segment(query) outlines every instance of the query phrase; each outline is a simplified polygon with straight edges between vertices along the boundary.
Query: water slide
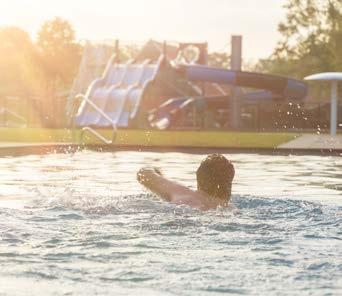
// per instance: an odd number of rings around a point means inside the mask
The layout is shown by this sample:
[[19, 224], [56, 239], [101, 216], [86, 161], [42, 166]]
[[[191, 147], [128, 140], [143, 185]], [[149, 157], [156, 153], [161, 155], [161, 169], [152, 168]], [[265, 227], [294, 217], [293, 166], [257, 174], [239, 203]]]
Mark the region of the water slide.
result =
[[[135, 64], [131, 62], [126, 64], [116, 64], [114, 57], [109, 61], [102, 77], [94, 80], [89, 87], [85, 96], [108, 116], [115, 123], [117, 127], [127, 127], [129, 124], [129, 120], [135, 117], [139, 108], [140, 102], [145, 89], [155, 78], [158, 72], [164, 58], [162, 55], [156, 64], [150, 64], [148, 59], [140, 64]], [[104, 127], [108, 127], [113, 124], [109, 121], [84, 100], [80, 106], [76, 118], [76, 125], [81, 127], [85, 126]]]
[[[143, 63], [137, 64], [132, 62], [125, 64], [119, 64], [115, 63], [115, 57], [111, 58], [101, 78], [95, 79], [90, 85], [85, 95], [87, 99], [83, 101], [78, 110], [76, 118], [76, 125], [82, 127], [86, 126], [101, 127], [110, 127], [114, 124], [118, 127], [128, 127], [131, 119], [134, 119], [140, 107], [141, 99], [148, 85], [154, 80], [161, 69], [162, 62], [165, 56], [161, 56], [157, 63], [152, 64], [146, 59]], [[307, 90], [306, 84], [298, 80], [277, 76], [255, 73], [228, 70], [224, 69], [198, 65], [181, 65], [174, 68], [182, 75], [184, 79], [191, 82], [207, 82], [221, 84], [226, 84], [257, 89], [260, 91], [244, 94], [240, 100], [250, 100], [259, 101], [263, 99], [271, 100], [276, 98], [283, 99], [299, 100], [305, 97]], [[176, 108], [170, 102], [162, 107], [164, 115], [170, 110], [181, 109], [191, 103], [188, 100], [186, 104], [180, 100], [175, 101]], [[102, 110], [106, 117], [94, 109]], [[175, 78], [170, 77], [168, 82], [172, 83]], [[88, 104], [87, 100], [91, 100], [92, 104]], [[107, 118], [111, 118], [110, 122]]]
[[199, 65], [185, 65], [178, 68], [180, 69], [190, 81], [207, 82], [226, 84], [243, 87], [266, 90], [285, 99], [296, 100], [301, 100], [307, 95], [307, 85], [302, 81], [285, 77], [258, 73], [235, 71], [225, 69]]
[[[221, 84], [229, 84], [229, 85], [256, 89], [256, 91], [242, 93], [239, 99], [245, 102], [257, 102], [287, 99], [292, 100], [301, 100], [307, 95], [307, 85], [301, 81], [289, 78], [279, 76], [256, 73], [229, 70], [220, 68], [216, 68], [200, 65], [178, 65], [177, 67], [180, 72], [182, 72], [189, 81], [198, 82], [205, 82]], [[228, 96], [215, 96], [213, 97], [187, 98], [188, 97], [170, 99], [160, 106], [149, 113], [149, 121], [151, 126], [160, 129], [167, 129], [173, 122], [177, 121], [184, 108], [191, 105], [197, 105], [202, 112], [204, 108], [210, 108], [215, 105], [227, 106]]]
[[78, 94], [86, 92], [88, 88], [92, 81], [101, 75], [108, 64], [108, 60], [112, 57], [112, 52], [108, 46], [104, 45], [93, 44], [87, 41], [84, 48], [82, 57], [78, 72], [75, 78], [67, 100], [66, 111], [68, 118], [72, 118], [74, 112], [75, 102], [75, 98]]

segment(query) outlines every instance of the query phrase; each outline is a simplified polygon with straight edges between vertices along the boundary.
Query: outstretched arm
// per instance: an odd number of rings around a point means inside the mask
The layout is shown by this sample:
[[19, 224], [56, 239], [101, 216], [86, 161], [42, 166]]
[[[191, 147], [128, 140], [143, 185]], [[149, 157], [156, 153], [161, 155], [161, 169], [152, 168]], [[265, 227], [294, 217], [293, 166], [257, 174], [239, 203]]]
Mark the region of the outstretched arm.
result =
[[180, 197], [189, 195], [190, 189], [177, 183], [164, 178], [159, 170], [155, 168], [141, 168], [137, 174], [137, 180], [143, 185], [150, 190], [158, 195], [165, 200], [173, 202]]

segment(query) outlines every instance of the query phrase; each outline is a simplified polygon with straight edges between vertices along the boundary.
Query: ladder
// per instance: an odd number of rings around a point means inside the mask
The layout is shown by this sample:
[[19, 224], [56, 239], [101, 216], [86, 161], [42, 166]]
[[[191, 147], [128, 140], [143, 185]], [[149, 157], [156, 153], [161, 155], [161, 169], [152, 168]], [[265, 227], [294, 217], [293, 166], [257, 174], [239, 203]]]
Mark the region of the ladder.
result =
[[[113, 144], [115, 142], [117, 134], [117, 127], [115, 122], [100, 108], [93, 102], [83, 94], [79, 94], [75, 96], [75, 101], [81, 100], [84, 101], [96, 110], [102, 116], [111, 123], [112, 128], [113, 132], [112, 137], [111, 139], [108, 139], [103, 136], [94, 129], [89, 126], [83, 127], [81, 132], [80, 141], [83, 145], [85, 141], [83, 141], [85, 134], [89, 133], [96, 137], [97, 138], [103, 143], [109, 145]], [[75, 128], [75, 125], [73, 125], [73, 132]]]

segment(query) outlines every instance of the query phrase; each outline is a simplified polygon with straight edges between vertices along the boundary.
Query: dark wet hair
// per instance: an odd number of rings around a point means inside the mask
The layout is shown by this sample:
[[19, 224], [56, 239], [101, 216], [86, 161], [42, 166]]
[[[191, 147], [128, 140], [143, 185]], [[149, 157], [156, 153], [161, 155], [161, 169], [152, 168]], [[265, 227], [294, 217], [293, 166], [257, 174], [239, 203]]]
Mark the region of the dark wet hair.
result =
[[210, 154], [207, 158], [203, 160], [196, 172], [198, 189], [203, 191], [212, 196], [223, 198], [230, 198], [232, 181], [234, 177], [235, 173], [233, 164], [222, 155], [220, 154]]

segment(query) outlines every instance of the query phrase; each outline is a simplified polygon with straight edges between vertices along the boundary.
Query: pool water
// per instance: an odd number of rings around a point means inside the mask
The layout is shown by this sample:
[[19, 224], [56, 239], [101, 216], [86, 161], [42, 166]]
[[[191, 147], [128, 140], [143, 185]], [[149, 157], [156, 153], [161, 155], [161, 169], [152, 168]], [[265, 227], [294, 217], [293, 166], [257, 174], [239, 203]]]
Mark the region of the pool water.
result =
[[233, 185], [233, 196], [229, 207], [206, 212], [166, 203], [144, 190], [135, 180], [137, 170], [143, 166], [157, 166], [163, 169], [164, 175], [195, 188], [195, 171], [204, 155], [176, 153], [128, 152], [106, 153], [83, 151], [72, 154], [55, 154], [0, 158], [0, 295], [137, 295], [143, 293], [147, 295], [218, 295], [226, 293], [248, 295], [342, 295], [342, 158], [329, 156], [275, 156], [251, 154], [232, 154], [227, 156], [235, 164], [236, 174]]

